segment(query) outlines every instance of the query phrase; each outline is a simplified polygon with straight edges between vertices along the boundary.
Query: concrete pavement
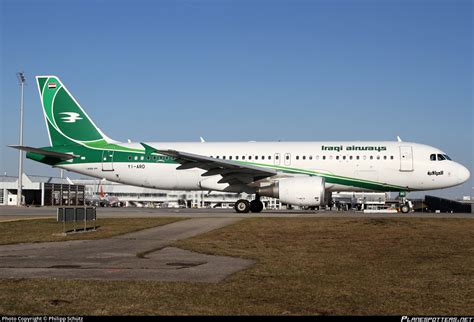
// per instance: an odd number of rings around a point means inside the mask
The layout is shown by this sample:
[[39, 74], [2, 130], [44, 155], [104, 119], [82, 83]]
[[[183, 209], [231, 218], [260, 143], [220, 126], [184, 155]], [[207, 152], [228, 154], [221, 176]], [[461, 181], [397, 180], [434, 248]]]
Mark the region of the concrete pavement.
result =
[[191, 237], [238, 222], [239, 218], [195, 218], [106, 239], [8, 245], [0, 246], [0, 278], [54, 278], [77, 279], [130, 280], [144, 280], [206, 282], [216, 283], [236, 272], [254, 265], [254, 261], [230, 257], [205, 255], [168, 246], [174, 241]]

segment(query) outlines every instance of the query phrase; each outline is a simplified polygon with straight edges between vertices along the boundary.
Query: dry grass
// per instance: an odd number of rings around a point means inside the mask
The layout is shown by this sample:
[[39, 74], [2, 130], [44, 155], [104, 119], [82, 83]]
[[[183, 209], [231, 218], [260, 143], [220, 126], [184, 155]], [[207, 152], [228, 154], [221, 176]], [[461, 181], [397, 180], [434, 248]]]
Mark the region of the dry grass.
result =
[[[66, 236], [59, 235], [63, 232], [63, 224], [58, 222], [54, 219], [48, 219], [26, 220], [6, 222], [0, 222], [0, 245], [20, 243], [43, 242], [47, 242], [73, 240], [94, 239], [108, 238], [114, 236], [147, 228], [163, 225], [181, 220], [177, 218], [108, 218], [97, 220], [98, 229], [94, 232], [69, 234]], [[72, 229], [73, 225], [68, 222], [67, 229]], [[78, 224], [77, 229], [83, 228], [83, 224]], [[87, 226], [92, 227], [92, 223]]]
[[474, 315], [474, 233], [474, 221], [470, 219], [416, 219], [262, 218], [249, 219], [228, 227], [176, 243], [181, 247], [207, 253], [255, 258], [258, 262], [254, 267], [236, 274], [218, 284], [145, 282], [66, 281], [62, 280], [2, 280], [0, 284], [0, 312], [4, 314], [122, 314], [282, 314], [366, 315], [370, 314], [417, 315]]

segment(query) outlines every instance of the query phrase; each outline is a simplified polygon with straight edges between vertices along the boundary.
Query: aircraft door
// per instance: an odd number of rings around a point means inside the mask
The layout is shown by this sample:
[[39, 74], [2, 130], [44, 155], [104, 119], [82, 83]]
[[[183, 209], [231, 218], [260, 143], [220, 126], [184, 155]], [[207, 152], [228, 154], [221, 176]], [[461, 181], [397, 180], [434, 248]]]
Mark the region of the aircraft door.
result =
[[114, 171], [113, 159], [114, 155], [114, 151], [112, 150], [104, 150], [102, 154], [102, 171]]
[[400, 151], [400, 171], [413, 171], [413, 154], [412, 147], [410, 146], [401, 146], [399, 147]]

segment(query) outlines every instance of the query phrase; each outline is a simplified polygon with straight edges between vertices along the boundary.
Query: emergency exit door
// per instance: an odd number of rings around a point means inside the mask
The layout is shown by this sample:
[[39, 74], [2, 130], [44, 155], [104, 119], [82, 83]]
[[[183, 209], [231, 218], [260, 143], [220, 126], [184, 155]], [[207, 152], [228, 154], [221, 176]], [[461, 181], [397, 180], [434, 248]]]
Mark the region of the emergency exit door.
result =
[[413, 154], [412, 147], [410, 146], [401, 146], [399, 147], [400, 151], [400, 171], [413, 171]]

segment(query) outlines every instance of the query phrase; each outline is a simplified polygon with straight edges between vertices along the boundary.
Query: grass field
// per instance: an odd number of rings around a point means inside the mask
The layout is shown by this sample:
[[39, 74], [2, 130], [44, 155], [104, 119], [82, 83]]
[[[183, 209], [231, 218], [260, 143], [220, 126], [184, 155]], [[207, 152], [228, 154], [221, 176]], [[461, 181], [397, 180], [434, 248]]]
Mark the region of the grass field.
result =
[[260, 314], [365, 315], [369, 314], [398, 315], [474, 315], [474, 219], [426, 219], [272, 218], [245, 219], [231, 226], [176, 243], [180, 247], [206, 253], [228, 255], [254, 259], [258, 261], [254, 267], [240, 272], [217, 284], [154, 282], [125, 282], [44, 280], [0, 280], [0, 313], [14, 315], [113, 314]]
[[[44, 219], [26, 220], [6, 222], [0, 222], [0, 245], [20, 243], [46, 242], [72, 240], [95, 239], [107, 238], [122, 234], [175, 222], [183, 219], [175, 218], [108, 218], [106, 219], [101, 219], [97, 221], [98, 229], [95, 231], [90, 231], [86, 233], [77, 233], [61, 236], [63, 229], [63, 224], [58, 222], [54, 219]], [[66, 228], [72, 229], [73, 225], [69, 223]], [[78, 224], [77, 229], [82, 228], [83, 224]], [[89, 223], [88, 227], [93, 227]]]

